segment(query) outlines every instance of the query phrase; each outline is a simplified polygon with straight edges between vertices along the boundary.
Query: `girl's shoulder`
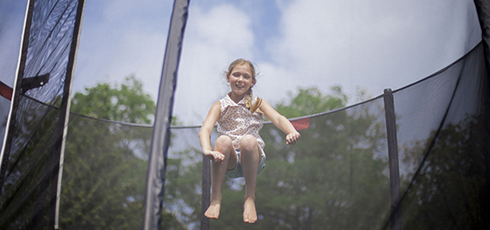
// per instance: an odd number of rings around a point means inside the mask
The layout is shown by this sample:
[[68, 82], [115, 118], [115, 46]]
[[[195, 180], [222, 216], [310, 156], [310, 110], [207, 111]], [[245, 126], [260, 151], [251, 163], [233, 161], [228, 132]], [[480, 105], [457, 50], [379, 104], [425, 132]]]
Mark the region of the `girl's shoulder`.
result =
[[221, 100], [216, 101], [213, 105], [212, 108], [216, 107], [217, 108], [221, 108], [222, 103]]
[[236, 104], [229, 96], [227, 93], [223, 98], [218, 101], [220, 103], [221, 107], [221, 109], [223, 109], [227, 107], [228, 106]]
[[209, 113], [214, 113], [218, 114], [218, 117], [221, 116], [221, 102], [219, 101], [215, 102], [211, 107]]

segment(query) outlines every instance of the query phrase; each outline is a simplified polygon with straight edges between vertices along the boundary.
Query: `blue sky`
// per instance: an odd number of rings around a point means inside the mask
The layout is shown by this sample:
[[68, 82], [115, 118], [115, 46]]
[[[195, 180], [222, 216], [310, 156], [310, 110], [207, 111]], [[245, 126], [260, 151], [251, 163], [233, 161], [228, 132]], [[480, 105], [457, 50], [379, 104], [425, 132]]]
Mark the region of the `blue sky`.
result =
[[22, 32], [25, 11], [27, 0], [2, 0], [0, 3], [0, 68], [0, 80], [9, 85], [13, 84], [20, 46], [20, 40]]
[[[287, 99], [288, 92], [296, 92], [298, 87], [318, 87], [326, 94], [333, 85], [341, 85], [345, 93], [351, 97], [350, 103], [356, 103], [356, 89], [361, 88], [376, 96], [382, 93], [384, 88], [397, 89], [427, 76], [455, 61], [480, 41], [480, 31], [472, 0], [408, 0], [399, 1], [381, 0], [252, 0], [248, 1], [228, 0], [191, 0], [177, 87], [174, 112], [186, 125], [198, 125], [202, 123], [210, 106], [229, 90], [222, 73], [233, 59], [242, 58], [253, 60], [260, 72], [254, 93], [274, 104]], [[80, 91], [99, 82], [123, 82], [124, 77], [133, 74], [143, 81], [145, 90], [156, 99], [173, 0], [105, 0], [101, 1], [87, 1], [81, 35], [73, 90]], [[23, 19], [25, 1], [4, 0], [0, 4], [0, 17], [9, 19], [8, 23], [0, 22], [0, 47], [3, 52], [19, 53], [14, 40], [22, 30], [5, 27]], [[0, 66], [5, 72], [16, 62], [1, 55]], [[11, 85], [10, 74], [1, 74], [1, 80]], [[16, 12], [13, 16], [5, 12]]]

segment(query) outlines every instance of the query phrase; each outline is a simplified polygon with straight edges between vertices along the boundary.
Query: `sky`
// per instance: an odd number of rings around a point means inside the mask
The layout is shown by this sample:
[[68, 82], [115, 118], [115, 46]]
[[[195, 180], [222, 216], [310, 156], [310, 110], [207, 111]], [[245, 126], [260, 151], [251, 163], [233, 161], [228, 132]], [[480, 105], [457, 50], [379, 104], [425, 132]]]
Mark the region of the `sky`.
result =
[[[433, 74], [461, 57], [479, 42], [481, 37], [475, 8], [472, 0], [403, 0], [399, 1], [381, 0], [252, 0], [248, 1], [230, 0], [191, 0], [178, 76], [174, 107], [174, 113], [184, 125], [200, 125], [212, 104], [224, 96], [229, 90], [223, 73], [231, 62], [239, 57], [252, 60], [259, 72], [253, 93], [273, 104], [288, 100], [290, 94], [295, 94], [299, 88], [318, 87], [323, 93], [328, 94], [332, 86], [342, 86], [343, 92], [350, 97], [349, 104], [357, 103], [356, 92], [361, 88], [373, 97], [382, 94], [385, 88], [397, 89]], [[82, 91], [101, 82], [123, 83], [125, 77], [133, 74], [144, 83], [144, 88], [156, 101], [173, 1], [167, 0], [116, 0], [90, 1], [86, 3], [73, 86], [73, 91]], [[13, 41], [22, 30], [12, 26], [23, 22], [26, 1], [5, 0], [0, 5], [0, 17], [9, 19], [8, 23], [0, 22], [0, 49], [16, 54], [19, 49]], [[9, 72], [15, 61], [0, 55], [0, 67], [4, 70], [0, 80], [8, 84], [13, 84]], [[12, 42], [6, 45], [5, 40]]]

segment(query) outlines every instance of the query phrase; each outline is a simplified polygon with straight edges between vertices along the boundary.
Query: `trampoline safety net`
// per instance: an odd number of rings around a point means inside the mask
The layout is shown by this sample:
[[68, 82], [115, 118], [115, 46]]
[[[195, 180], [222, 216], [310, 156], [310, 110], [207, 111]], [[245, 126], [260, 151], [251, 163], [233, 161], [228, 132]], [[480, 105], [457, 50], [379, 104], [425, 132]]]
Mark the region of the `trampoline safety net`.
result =
[[[346, 108], [301, 118], [303, 125], [301, 141], [294, 146], [285, 145], [280, 131], [271, 124], [266, 124], [260, 133], [266, 143], [267, 162], [266, 167], [257, 178], [257, 210], [260, 220], [253, 226], [260, 229], [387, 229], [390, 218], [390, 179], [383, 97], [381, 96]], [[399, 154], [402, 225], [404, 229], [481, 229], [488, 227], [489, 201], [488, 156], [489, 152], [488, 93], [482, 46], [479, 45], [464, 57], [438, 73], [414, 84], [393, 92], [395, 108]], [[142, 225], [145, 182], [152, 127], [114, 122], [72, 114], [70, 118], [65, 154], [59, 217], [60, 229], [139, 229]], [[198, 139], [199, 127], [172, 127], [171, 142], [167, 161], [162, 229], [196, 229], [201, 225], [203, 160]], [[8, 178], [1, 195], [1, 229], [26, 228], [34, 215], [45, 215], [33, 212], [37, 199], [31, 192], [37, 189], [36, 176], [41, 163], [35, 153], [44, 146], [36, 146], [11, 155]], [[211, 229], [248, 229], [248, 225], [241, 223], [244, 182], [242, 179], [227, 179], [223, 189], [222, 215], [208, 224]], [[27, 127], [40, 133], [51, 120], [48, 115], [42, 121]]]

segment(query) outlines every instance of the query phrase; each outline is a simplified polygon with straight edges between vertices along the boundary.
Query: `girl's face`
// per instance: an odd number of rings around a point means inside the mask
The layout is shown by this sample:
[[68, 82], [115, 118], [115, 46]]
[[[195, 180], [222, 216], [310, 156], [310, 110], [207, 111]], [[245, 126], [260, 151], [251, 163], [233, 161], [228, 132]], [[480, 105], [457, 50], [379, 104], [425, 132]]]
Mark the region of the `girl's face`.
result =
[[252, 75], [252, 73], [250, 69], [247, 65], [243, 64], [245, 65], [238, 65], [234, 67], [227, 77], [227, 80], [230, 84], [231, 89], [232, 93], [232, 99], [237, 100], [236, 103], [237, 102], [243, 98], [247, 93], [250, 88], [255, 84], [255, 80]]

